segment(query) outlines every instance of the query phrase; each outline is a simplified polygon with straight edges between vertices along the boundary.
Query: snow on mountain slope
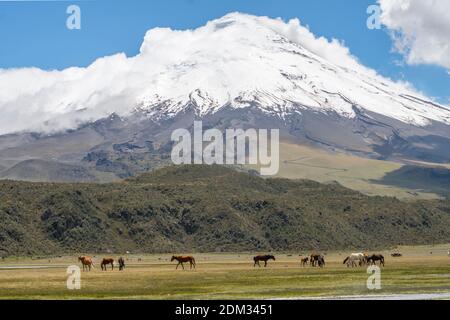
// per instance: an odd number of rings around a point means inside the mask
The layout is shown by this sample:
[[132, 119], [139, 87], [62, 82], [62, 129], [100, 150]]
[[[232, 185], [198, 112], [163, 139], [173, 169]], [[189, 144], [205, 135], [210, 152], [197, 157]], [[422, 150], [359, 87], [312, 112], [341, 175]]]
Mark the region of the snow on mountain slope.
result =
[[[280, 20], [235, 13], [231, 13], [194, 30], [176, 31], [166, 28], [156, 28], [147, 32], [139, 54], [132, 58], [122, 54], [101, 58], [86, 68], [71, 68], [61, 71], [48, 72], [36, 69], [0, 70], [0, 112], [0, 134], [26, 130], [53, 132], [77, 127], [82, 123], [99, 119], [114, 112], [124, 117], [139, 109], [155, 119], [171, 117], [188, 108], [194, 107], [199, 116], [215, 113], [223, 107], [243, 108], [251, 105], [256, 106], [265, 112], [284, 118], [287, 114], [300, 112], [305, 109], [323, 113], [335, 112], [344, 117], [351, 118], [356, 116], [355, 107], [361, 111], [367, 110], [417, 126], [425, 126], [435, 121], [450, 125], [450, 111], [448, 107], [441, 106], [402, 83], [396, 83], [359, 64], [338, 41], [317, 38], [296, 19], [286, 23]], [[34, 84], [25, 87], [25, 82]]]

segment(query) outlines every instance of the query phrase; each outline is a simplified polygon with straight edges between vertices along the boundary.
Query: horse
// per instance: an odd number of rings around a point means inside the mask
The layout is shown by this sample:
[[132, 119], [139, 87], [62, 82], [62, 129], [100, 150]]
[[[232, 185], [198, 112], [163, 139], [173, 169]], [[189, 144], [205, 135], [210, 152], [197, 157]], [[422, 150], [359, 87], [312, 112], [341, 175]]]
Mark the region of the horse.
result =
[[402, 254], [398, 252], [394, 253], [392, 253], [391, 256], [394, 257], [402, 257]]
[[253, 258], [254, 262], [254, 266], [255, 268], [256, 264], [260, 267], [261, 267], [259, 262], [262, 261], [264, 261], [264, 267], [267, 267], [267, 264], [268, 260], [276, 260], [274, 256], [272, 255], [263, 255], [261, 256], [256, 256]]
[[83, 256], [79, 256], [78, 259], [82, 264], [83, 268], [83, 271], [85, 271], [85, 269], [91, 270], [91, 267], [94, 268], [93, 262], [91, 257]]
[[192, 269], [192, 267], [196, 268], [196, 263], [194, 257], [190, 256], [172, 256], [171, 261], [177, 260], [178, 262], [176, 269], [177, 269], [180, 263], [184, 271], [184, 267], [183, 263], [188, 262], [190, 263], [190, 269]]
[[120, 271], [124, 270], [125, 266], [125, 261], [123, 257], [120, 257], [118, 260], [119, 265], [119, 269]]
[[372, 265], [376, 265], [376, 261], [379, 261], [380, 267], [381, 265], [385, 266], [384, 256], [380, 254], [374, 254], [372, 255], [367, 257], [367, 262]]
[[301, 264], [302, 266], [306, 266], [308, 264], [309, 260], [309, 258], [307, 257], [303, 258], [301, 258]]
[[316, 266], [320, 267], [324, 267], [325, 265], [325, 260], [323, 255], [319, 254], [314, 254], [313, 252], [310, 257], [310, 265], [314, 267]]
[[365, 254], [363, 253], [352, 253], [351, 255], [346, 258], [343, 262], [343, 264], [347, 264], [347, 267], [350, 267], [350, 264], [352, 267], [361, 266], [365, 263], [367, 258]]
[[107, 265], [110, 264], [111, 264], [111, 268], [113, 271], [114, 267], [114, 259], [112, 258], [103, 258], [102, 262], [101, 263], [101, 269], [105, 271], [107, 270]]

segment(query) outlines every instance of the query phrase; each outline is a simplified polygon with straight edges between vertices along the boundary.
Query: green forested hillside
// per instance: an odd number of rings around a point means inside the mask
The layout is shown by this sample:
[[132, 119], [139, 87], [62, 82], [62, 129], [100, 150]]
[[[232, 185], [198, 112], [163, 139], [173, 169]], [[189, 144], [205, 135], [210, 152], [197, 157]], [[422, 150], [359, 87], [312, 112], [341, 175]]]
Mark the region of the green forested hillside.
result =
[[266, 179], [218, 166], [179, 166], [169, 167], [122, 182], [106, 184], [70, 184], [0, 181], [0, 255], [21, 255], [93, 252], [123, 252], [127, 250], [134, 252], [248, 251], [288, 250], [371, 249], [400, 244], [450, 243], [450, 200], [405, 202], [386, 197], [369, 197], [335, 184], [324, 184], [303, 180]]

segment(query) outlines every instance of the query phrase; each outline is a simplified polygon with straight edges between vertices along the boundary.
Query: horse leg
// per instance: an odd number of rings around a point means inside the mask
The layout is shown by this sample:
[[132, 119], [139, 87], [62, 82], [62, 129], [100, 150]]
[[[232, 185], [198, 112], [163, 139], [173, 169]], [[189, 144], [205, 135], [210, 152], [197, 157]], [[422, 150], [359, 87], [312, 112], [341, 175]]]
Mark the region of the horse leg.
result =
[[183, 262], [181, 262], [182, 267], [183, 271], [185, 269], [184, 266]]
[[180, 262], [178, 262], [178, 264], [176, 266], [176, 271], [177, 269], [180, 264]]
[[267, 267], [267, 261], [266, 259], [264, 266], [265, 267]]

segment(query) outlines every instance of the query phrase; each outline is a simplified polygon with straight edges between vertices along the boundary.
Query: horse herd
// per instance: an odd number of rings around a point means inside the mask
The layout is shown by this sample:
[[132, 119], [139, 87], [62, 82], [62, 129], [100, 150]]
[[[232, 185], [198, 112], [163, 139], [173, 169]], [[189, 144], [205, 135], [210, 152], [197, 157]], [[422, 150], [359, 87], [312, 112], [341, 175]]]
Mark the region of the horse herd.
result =
[[384, 266], [385, 264], [384, 256], [380, 254], [375, 254], [369, 255], [366, 253], [352, 253], [352, 254], [344, 259], [343, 264], [347, 264], [347, 267], [360, 267], [366, 265], [375, 265], [378, 261], [380, 266]]
[[[79, 259], [78, 260], [82, 265], [83, 271], [90, 270], [95, 267], [94, 266], [92, 258], [87, 256], [81, 256], [77, 258]], [[114, 269], [115, 260], [112, 258], [103, 258], [100, 265], [102, 270], [105, 271], [107, 270], [107, 266], [111, 264], [111, 270], [115, 270]], [[118, 259], [119, 269], [120, 271], [124, 270], [125, 266], [125, 260], [122, 256]]]
[[[378, 261], [380, 266], [384, 266], [384, 256], [380, 254], [375, 254], [369, 255], [366, 253], [353, 253], [345, 258], [343, 262], [348, 267], [355, 267], [367, 265], [375, 265]], [[325, 267], [325, 259], [324, 255], [316, 253], [312, 253], [308, 256], [300, 258], [301, 266], [309, 266], [322, 268]], [[194, 256], [178, 256], [172, 255], [170, 262], [177, 261], [176, 270], [181, 265], [184, 271], [184, 263], [189, 263], [191, 269], [196, 267], [196, 262]], [[276, 261], [275, 256], [271, 255], [258, 255], [253, 258], [254, 263], [253, 267], [261, 267], [260, 262], [264, 262], [264, 267], [266, 267], [269, 260]], [[87, 256], [79, 256], [78, 261], [82, 263], [83, 271], [90, 271], [94, 266], [92, 258]], [[108, 265], [111, 265], [111, 270], [114, 270], [115, 260], [112, 258], [103, 258], [100, 265], [102, 270], [106, 271]], [[119, 270], [124, 270], [125, 266], [125, 259], [121, 256], [118, 260]]]
[[[177, 261], [176, 270], [180, 264], [184, 270], [184, 263], [190, 263], [190, 269], [195, 268], [196, 264], [194, 257], [190, 256], [172, 256], [171, 261], [172, 263], [175, 259]], [[83, 271], [91, 271], [91, 268], [94, 268], [93, 259], [87, 256], [78, 256], [78, 260], [82, 265]], [[106, 271], [108, 265], [111, 265], [111, 270], [114, 270], [115, 261], [114, 258], [103, 258], [100, 264], [102, 271]], [[125, 260], [122, 256], [118, 259], [119, 269], [121, 271], [125, 269]]]

